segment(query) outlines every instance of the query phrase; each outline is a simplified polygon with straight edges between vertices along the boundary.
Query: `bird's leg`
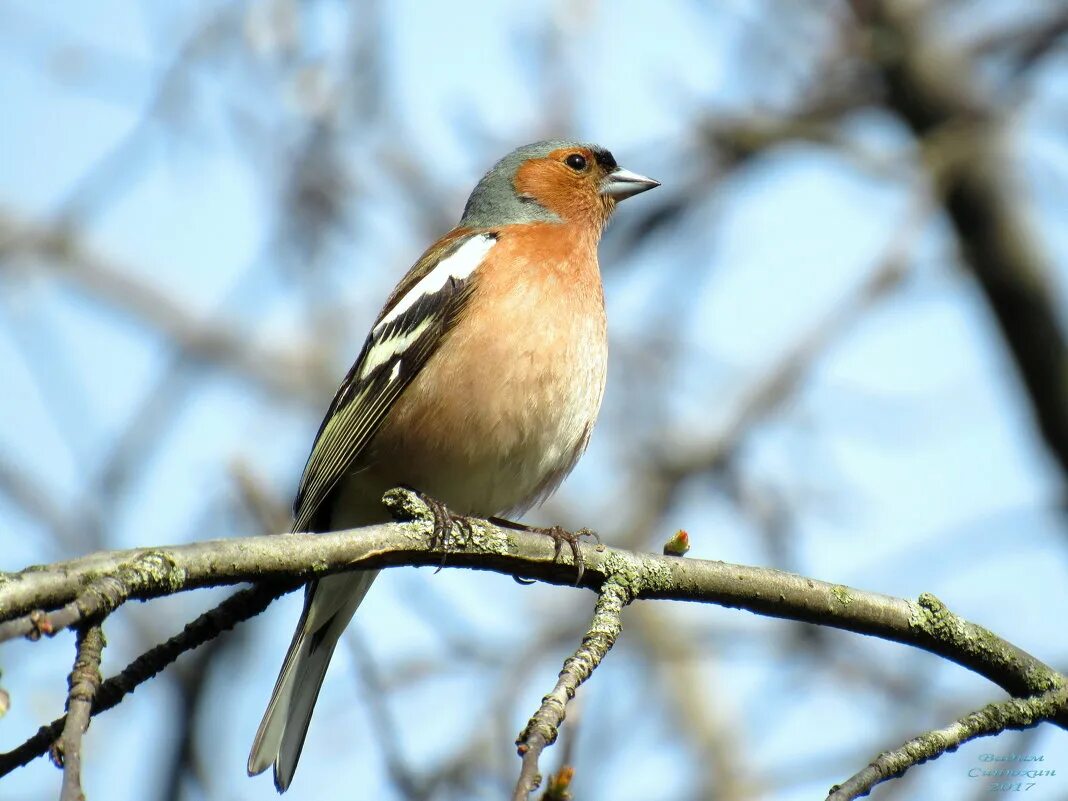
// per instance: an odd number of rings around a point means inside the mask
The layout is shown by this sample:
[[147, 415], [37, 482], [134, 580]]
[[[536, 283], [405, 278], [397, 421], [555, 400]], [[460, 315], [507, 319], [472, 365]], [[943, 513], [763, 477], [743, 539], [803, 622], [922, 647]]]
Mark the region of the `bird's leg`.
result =
[[448, 552], [449, 538], [452, 533], [454, 526], [458, 528], [469, 537], [473, 534], [471, 523], [465, 516], [456, 514], [447, 508], [445, 504], [417, 490], [413, 490], [432, 513], [434, 521], [434, 527], [430, 543], [431, 549], [440, 549], [442, 553], [441, 564], [435, 572], [439, 572], [444, 565]]
[[578, 546], [583, 538], [592, 539], [599, 545], [601, 541], [597, 533], [585, 527], [575, 532], [567, 531], [560, 526], [540, 527], [533, 526], [497, 517], [491, 517], [488, 521], [499, 526], [524, 531], [550, 537], [554, 544], [554, 559], [559, 559], [564, 543], [569, 545], [577, 571], [576, 586], [580, 583], [584, 574], [584, 562]]

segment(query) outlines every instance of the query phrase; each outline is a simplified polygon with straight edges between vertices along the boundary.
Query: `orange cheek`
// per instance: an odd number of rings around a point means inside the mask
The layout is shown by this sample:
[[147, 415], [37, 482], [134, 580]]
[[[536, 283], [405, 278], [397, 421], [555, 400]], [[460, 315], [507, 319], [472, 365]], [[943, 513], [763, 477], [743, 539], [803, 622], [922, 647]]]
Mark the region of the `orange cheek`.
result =
[[529, 196], [562, 219], [574, 221], [590, 217], [599, 217], [602, 212], [600, 197], [593, 186], [584, 180], [569, 180], [570, 176], [562, 175], [555, 164], [535, 161], [525, 163], [517, 170], [514, 184], [517, 191], [521, 194]]
[[544, 164], [534, 161], [530, 161], [521, 165], [516, 173], [514, 184], [516, 189], [519, 194], [531, 197], [551, 210], [557, 210], [548, 205], [552, 195], [552, 181]]

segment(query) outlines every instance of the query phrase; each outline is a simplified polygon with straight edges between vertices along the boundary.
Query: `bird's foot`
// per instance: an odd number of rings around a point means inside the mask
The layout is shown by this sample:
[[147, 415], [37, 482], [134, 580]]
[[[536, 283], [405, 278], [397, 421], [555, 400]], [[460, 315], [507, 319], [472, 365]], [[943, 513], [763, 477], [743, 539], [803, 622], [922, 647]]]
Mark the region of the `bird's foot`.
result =
[[423, 493], [415, 491], [419, 498], [431, 512], [433, 516], [434, 527], [430, 542], [431, 549], [436, 550], [440, 549], [442, 553], [441, 563], [435, 573], [440, 571], [445, 563], [449, 548], [449, 540], [454, 528], [458, 528], [462, 533], [469, 537], [473, 534], [472, 524], [467, 517], [455, 513], [448, 509], [445, 504]]
[[549, 537], [554, 541], [554, 559], [559, 559], [565, 542], [569, 547], [577, 570], [576, 585], [580, 584], [584, 574], [584, 561], [579, 548], [579, 543], [584, 539], [594, 540], [598, 545], [602, 542], [597, 533], [585, 527], [575, 532], [567, 531], [560, 526], [538, 527], [494, 517], [489, 521], [503, 527], [524, 531]]

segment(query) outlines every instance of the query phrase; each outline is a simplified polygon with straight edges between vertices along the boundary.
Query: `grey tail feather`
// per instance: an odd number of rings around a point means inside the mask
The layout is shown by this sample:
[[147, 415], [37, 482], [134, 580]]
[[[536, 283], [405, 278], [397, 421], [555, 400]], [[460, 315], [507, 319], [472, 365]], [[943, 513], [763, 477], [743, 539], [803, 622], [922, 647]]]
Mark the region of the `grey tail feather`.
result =
[[303, 673], [302, 666], [306, 660], [308, 650], [306, 627], [309, 605], [306, 601], [305, 606], [273, 689], [269, 703], [256, 733], [247, 764], [247, 769], [250, 776], [259, 774], [266, 770], [277, 758], [288, 719], [290, 702], [298, 673]]
[[[329, 637], [329, 631], [319, 630], [302, 645], [299, 654], [298, 668], [295, 672], [296, 685], [290, 699], [288, 711], [273, 772], [275, 786], [280, 793], [289, 788], [304, 744], [314, 708], [331, 658], [338, 641], [338, 636]], [[323, 628], [328, 630], [336, 627], [337, 616], [330, 620]], [[344, 623], [339, 628], [344, 629]]]
[[300, 756], [316, 701], [332, 655], [341, 635], [376, 575], [376, 570], [328, 577], [309, 586], [304, 609], [253, 744], [248, 761], [249, 775], [261, 773], [274, 762], [274, 782], [279, 792], [284, 792], [290, 785]]

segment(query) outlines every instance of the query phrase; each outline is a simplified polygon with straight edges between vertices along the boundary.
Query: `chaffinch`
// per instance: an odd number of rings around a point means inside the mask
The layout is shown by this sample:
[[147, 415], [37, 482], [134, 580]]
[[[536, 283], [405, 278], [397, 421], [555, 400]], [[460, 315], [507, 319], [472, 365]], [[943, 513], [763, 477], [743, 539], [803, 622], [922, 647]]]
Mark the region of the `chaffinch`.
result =
[[[529, 144], [508, 154], [481, 179], [470, 196], [458, 226], [431, 245], [393, 290], [325, 415], [303, 473], [294, 506], [294, 531], [329, 531], [387, 521], [381, 497], [390, 487], [409, 485], [459, 514], [483, 516], [522, 512], [551, 493], [573, 467], [589, 441], [604, 392], [607, 357], [606, 322], [597, 255], [599, 237], [618, 201], [658, 186], [658, 182], [619, 167], [610, 152], [596, 145], [556, 140]], [[251, 750], [247, 771], [257, 775], [273, 763], [275, 784], [280, 793], [290, 786], [324, 675], [338, 639], [378, 573], [359, 570], [318, 580], [307, 586], [303, 612]]]

